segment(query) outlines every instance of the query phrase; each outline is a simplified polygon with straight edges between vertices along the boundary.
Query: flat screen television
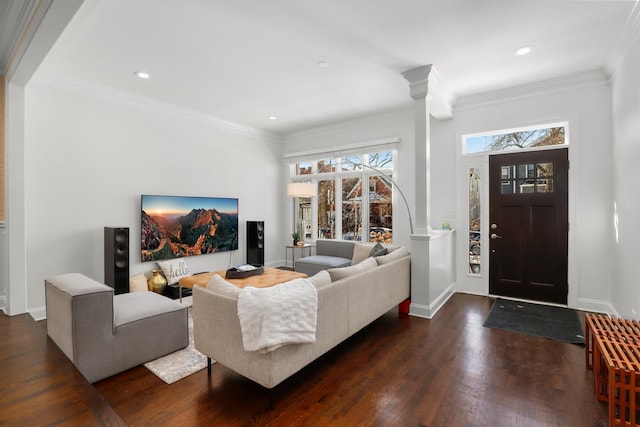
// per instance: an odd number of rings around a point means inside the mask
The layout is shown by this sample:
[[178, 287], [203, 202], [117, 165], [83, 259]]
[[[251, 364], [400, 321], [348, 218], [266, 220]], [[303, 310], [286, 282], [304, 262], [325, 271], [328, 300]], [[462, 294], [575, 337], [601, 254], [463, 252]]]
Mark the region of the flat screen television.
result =
[[149, 195], [141, 195], [141, 261], [149, 261], [169, 259], [188, 256], [207, 254], [238, 249], [238, 198], [200, 197]]

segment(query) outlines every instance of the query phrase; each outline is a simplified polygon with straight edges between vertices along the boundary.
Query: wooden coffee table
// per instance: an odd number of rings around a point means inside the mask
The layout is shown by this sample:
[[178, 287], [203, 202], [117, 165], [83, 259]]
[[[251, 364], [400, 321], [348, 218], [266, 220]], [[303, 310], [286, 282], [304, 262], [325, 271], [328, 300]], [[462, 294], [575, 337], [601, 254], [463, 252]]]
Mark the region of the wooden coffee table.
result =
[[289, 270], [283, 270], [275, 268], [269, 268], [265, 267], [262, 274], [242, 279], [226, 279], [225, 276], [226, 271], [224, 270], [198, 274], [191, 276], [185, 277], [179, 280], [180, 286], [192, 289], [194, 285], [205, 287], [213, 275], [217, 274], [229, 282], [241, 288], [248, 286], [260, 288], [269, 287], [277, 284], [282, 283], [298, 278], [304, 278], [308, 277], [306, 274]]

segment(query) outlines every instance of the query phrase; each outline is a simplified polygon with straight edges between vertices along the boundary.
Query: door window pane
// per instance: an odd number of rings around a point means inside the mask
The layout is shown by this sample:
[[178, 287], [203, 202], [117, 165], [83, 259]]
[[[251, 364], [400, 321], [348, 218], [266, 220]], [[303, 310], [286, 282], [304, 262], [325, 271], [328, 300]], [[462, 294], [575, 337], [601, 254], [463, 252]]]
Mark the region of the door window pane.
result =
[[503, 180], [501, 184], [501, 190], [502, 194], [515, 194], [515, 180]]
[[552, 177], [547, 179], [538, 179], [536, 185], [536, 191], [540, 193], [548, 193], [553, 192], [553, 181]]
[[510, 165], [501, 167], [501, 194], [522, 194], [549, 193], [554, 191], [553, 184], [553, 162], [541, 162], [543, 163], [532, 164]]

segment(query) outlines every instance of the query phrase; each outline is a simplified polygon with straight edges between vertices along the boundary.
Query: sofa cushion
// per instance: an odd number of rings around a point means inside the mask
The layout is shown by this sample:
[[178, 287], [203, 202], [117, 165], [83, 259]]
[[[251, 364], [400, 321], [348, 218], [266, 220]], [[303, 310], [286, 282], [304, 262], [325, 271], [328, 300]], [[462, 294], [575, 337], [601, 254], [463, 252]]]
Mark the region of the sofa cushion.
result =
[[332, 282], [331, 277], [327, 270], [323, 270], [312, 276], [307, 279], [317, 288], [320, 288], [329, 284]]
[[385, 255], [374, 258], [378, 265], [380, 265], [391, 262], [409, 255], [408, 251], [405, 247], [401, 247]]
[[351, 265], [351, 258], [347, 258], [324, 255], [313, 255], [298, 259], [295, 263], [295, 271], [303, 273], [312, 276], [322, 270], [327, 270], [325, 269], [343, 267]]
[[357, 264], [367, 258], [371, 256], [375, 257], [387, 254], [399, 248], [399, 246], [387, 245], [383, 245], [379, 242], [375, 244], [373, 243], [356, 243], [354, 247], [352, 262], [353, 265]]
[[167, 280], [168, 284], [174, 284], [178, 282], [181, 278], [186, 277], [191, 275], [186, 265], [184, 258], [176, 258], [172, 259], [163, 261], [157, 261], [158, 265], [162, 270], [163, 274]]
[[359, 263], [348, 267], [336, 268], [329, 269], [328, 272], [330, 275], [333, 282], [344, 278], [362, 273], [373, 269], [378, 265], [375, 259], [371, 257]]
[[371, 250], [370, 252], [370, 256], [375, 257], [384, 255], [388, 254], [388, 249], [384, 247], [381, 243], [378, 242]]
[[164, 315], [171, 312], [185, 310], [185, 306], [176, 301], [153, 292], [132, 292], [116, 295], [113, 297], [114, 317], [114, 325], [116, 328], [122, 325], [143, 320], [147, 322], [153, 322], [152, 318]]
[[216, 293], [230, 297], [237, 298], [240, 292], [241, 288], [227, 281], [217, 274], [214, 274], [207, 283], [206, 288]]
[[141, 273], [131, 278], [130, 279], [129, 284], [130, 292], [144, 291], [148, 291], [147, 277], [142, 273]]

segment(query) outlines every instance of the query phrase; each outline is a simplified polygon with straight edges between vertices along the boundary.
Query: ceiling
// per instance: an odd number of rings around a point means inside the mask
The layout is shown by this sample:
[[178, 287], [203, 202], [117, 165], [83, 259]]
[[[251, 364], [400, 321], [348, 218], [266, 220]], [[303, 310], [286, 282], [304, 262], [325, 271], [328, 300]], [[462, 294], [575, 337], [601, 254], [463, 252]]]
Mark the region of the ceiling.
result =
[[[639, 10], [636, 1], [504, 0], [179, 0], [86, 0], [43, 63], [37, 75], [66, 80], [90, 87], [122, 91], [249, 127], [282, 134], [333, 122], [411, 105], [408, 83], [400, 73], [419, 66], [433, 64], [452, 99], [587, 71], [602, 70], [610, 73], [623, 49], [638, 33]], [[532, 53], [519, 57], [513, 55], [514, 49], [527, 45], [532, 47]], [[141, 80], [133, 74], [137, 69], [151, 73], [151, 79]]]

